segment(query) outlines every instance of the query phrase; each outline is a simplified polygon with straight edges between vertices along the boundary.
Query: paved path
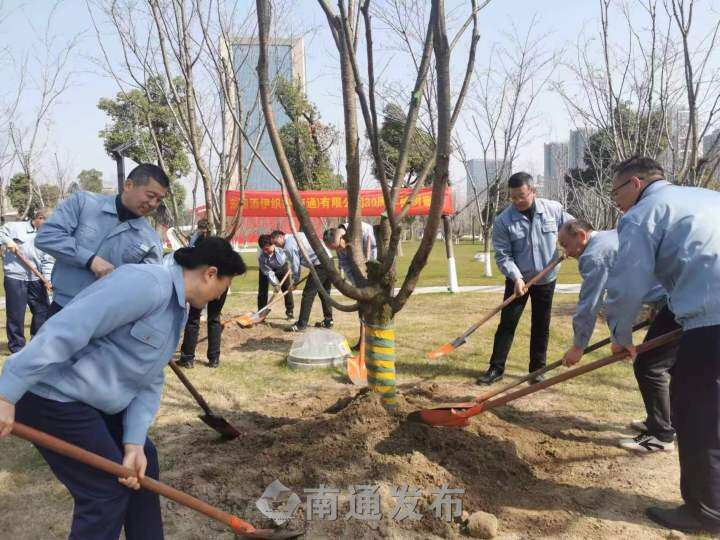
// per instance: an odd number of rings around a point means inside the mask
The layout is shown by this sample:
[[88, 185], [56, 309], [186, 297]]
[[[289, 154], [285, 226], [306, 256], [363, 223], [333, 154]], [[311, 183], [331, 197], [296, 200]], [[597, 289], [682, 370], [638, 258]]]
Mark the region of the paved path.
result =
[[[481, 285], [479, 286], [460, 286], [457, 293], [473, 293], [477, 292], [484, 293], [504, 293], [504, 286], [498, 285]], [[445, 293], [449, 292], [447, 286], [431, 286], [427, 287], [419, 287], [414, 290], [413, 294], [424, 294]], [[556, 287], [556, 292], [562, 294], [578, 294], [580, 290], [580, 284], [558, 284]], [[258, 294], [253, 291], [242, 291], [234, 294], [253, 296]], [[5, 310], [5, 298], [0, 296], [0, 310]], [[334, 288], [331, 292], [332, 295], [341, 296], [341, 293]], [[294, 291], [293, 294], [297, 295], [302, 294], [302, 291]], [[395, 289], [396, 294], [400, 289]]]

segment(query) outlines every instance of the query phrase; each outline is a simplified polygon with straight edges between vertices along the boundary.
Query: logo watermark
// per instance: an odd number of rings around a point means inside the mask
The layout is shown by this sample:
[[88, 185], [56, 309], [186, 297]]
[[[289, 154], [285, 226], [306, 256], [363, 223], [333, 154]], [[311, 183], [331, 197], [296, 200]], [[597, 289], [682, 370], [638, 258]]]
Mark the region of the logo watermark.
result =
[[[346, 520], [357, 520], [371, 523], [380, 521], [385, 515], [396, 522], [421, 520], [424, 516], [418, 509], [419, 503], [425, 496], [420, 487], [405, 484], [388, 488], [393, 505], [389, 512], [383, 514], [381, 502], [380, 485], [362, 484], [349, 485], [344, 491], [335, 486], [320, 484], [317, 488], [303, 488], [305, 516], [306, 521], [319, 520], [327, 521]], [[262, 513], [280, 525], [289, 520], [295, 513], [302, 502], [300, 497], [276, 479], [268, 486], [256, 505]], [[462, 497], [465, 492], [465, 488], [451, 488], [446, 483], [439, 487], [433, 488], [428, 492], [432, 499], [426, 510], [436, 518], [446, 522], [451, 522], [462, 514]], [[347, 504], [340, 505], [341, 495], [347, 495]]]

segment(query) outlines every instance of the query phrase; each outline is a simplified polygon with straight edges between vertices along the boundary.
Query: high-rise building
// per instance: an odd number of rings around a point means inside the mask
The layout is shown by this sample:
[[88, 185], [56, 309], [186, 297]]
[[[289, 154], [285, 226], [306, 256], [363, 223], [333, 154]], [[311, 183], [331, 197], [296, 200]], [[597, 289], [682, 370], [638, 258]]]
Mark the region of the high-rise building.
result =
[[468, 175], [466, 179], [466, 201], [474, 200], [476, 191], [482, 208], [487, 200], [487, 193], [488, 183], [492, 184], [496, 181], [498, 164], [496, 160], [471, 159], [467, 161], [467, 169]]
[[579, 130], [571, 130], [569, 135], [568, 148], [568, 169], [585, 169], [584, 155], [588, 144], [589, 134], [588, 130], [581, 129]]
[[544, 143], [544, 176], [548, 179], [563, 179], [568, 170], [569, 166], [569, 152], [568, 143], [556, 142]]
[[707, 159], [711, 159], [716, 158], [720, 156], [720, 128], [707, 135], [703, 138], [703, 156]]
[[[240, 119], [246, 122], [245, 131], [265, 163], [279, 178], [280, 170], [270, 140], [265, 129], [265, 121], [260, 104], [258, 79], [256, 70], [259, 53], [259, 43], [257, 38], [240, 38], [231, 42], [229, 46], [235, 71], [239, 95], [233, 98], [237, 100]], [[280, 77], [290, 81], [299, 82], [302, 90], [306, 92], [306, 82], [304, 44], [303, 39], [287, 39], [275, 38], [270, 41], [268, 48], [268, 79], [271, 85]], [[281, 188], [258, 158], [254, 158], [253, 150], [243, 137], [242, 146], [243, 168], [253, 161], [247, 173], [247, 190], [277, 190]], [[272, 106], [276, 125], [279, 129], [290, 121], [279, 101], [273, 100]]]

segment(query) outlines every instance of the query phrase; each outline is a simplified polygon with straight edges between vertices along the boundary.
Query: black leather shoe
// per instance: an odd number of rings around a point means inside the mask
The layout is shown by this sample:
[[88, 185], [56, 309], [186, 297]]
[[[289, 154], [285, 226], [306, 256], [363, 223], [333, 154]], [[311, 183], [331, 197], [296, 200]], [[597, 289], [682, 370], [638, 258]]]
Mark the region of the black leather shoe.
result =
[[179, 366], [188, 369], [193, 369], [194, 367], [194, 359], [191, 357], [182, 357], [175, 363]]
[[476, 384], [481, 385], [488, 385], [492, 384], [497, 381], [501, 380], [503, 377], [503, 372], [496, 368], [492, 367], [487, 370], [487, 372], [476, 380]]
[[219, 359], [215, 359], [213, 360], [209, 360], [207, 366], [210, 368], [218, 368], [219, 366]]
[[545, 380], [545, 376], [541, 374], [538, 375], [534, 377], [529, 380], [529, 384], [532, 385], [537, 384], [544, 381]]
[[646, 514], [648, 518], [664, 527], [687, 533], [692, 533], [707, 532], [717, 534], [720, 530], [720, 525], [710, 524], [694, 511], [687, 505], [683, 505], [675, 508], [670, 508], [650, 507], [646, 509]]

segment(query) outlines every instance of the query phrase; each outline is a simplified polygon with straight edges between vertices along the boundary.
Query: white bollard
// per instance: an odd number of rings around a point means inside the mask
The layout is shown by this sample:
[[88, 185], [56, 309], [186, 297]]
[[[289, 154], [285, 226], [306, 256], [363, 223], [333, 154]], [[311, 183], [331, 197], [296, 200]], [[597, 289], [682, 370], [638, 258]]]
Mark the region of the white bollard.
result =
[[456, 269], [455, 260], [454, 256], [453, 257], [448, 258], [448, 270], [449, 284], [448, 288], [449, 292], [454, 293], [459, 292], [459, 288]]

